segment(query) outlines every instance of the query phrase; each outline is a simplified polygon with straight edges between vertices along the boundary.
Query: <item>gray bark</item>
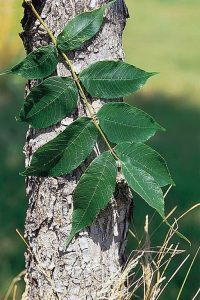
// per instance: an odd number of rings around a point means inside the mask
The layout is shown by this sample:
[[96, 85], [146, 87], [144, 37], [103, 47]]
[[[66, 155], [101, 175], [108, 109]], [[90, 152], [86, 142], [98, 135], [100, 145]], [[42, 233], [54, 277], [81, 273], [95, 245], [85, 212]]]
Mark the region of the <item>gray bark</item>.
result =
[[[119, 177], [115, 194], [109, 206], [101, 212], [96, 221], [89, 227], [76, 236], [67, 248], [64, 242], [70, 231], [73, 205], [72, 196], [74, 190], [82, 172], [88, 163], [85, 163], [69, 176], [54, 178], [48, 178], [28, 177], [27, 182], [27, 194], [29, 201], [25, 229], [25, 233], [31, 249], [26, 254], [26, 267], [27, 271], [26, 282], [26, 288], [23, 296], [23, 300], [43, 300], [68, 299], [73, 300], [84, 299], [103, 299], [102, 292], [108, 280], [119, 276], [125, 261], [124, 253], [128, 226], [128, 218], [131, 195], [126, 183]], [[122, 40], [122, 32], [125, 26], [126, 14], [125, 3], [119, 0], [116, 4], [108, 10], [104, 24], [101, 30], [93, 40], [89, 42], [80, 50], [69, 54], [77, 73], [89, 64], [98, 60], [111, 59], [123, 59]], [[93, 9], [108, 1], [102, 0], [35, 0], [33, 3], [56, 37], [69, 20], [74, 16], [84, 11]], [[25, 146], [26, 166], [30, 163], [32, 155], [36, 149], [50, 140], [63, 130], [78, 116], [87, 113], [80, 101], [78, 109], [72, 116], [64, 119], [61, 123], [46, 130], [37, 130], [29, 129]], [[39, 46], [49, 44], [50, 40], [43, 28], [33, 16], [29, 8], [25, 6], [25, 13], [22, 22], [25, 31], [21, 34], [27, 53]], [[70, 75], [65, 63], [60, 62], [56, 73], [63, 76]], [[96, 111], [102, 105], [102, 101], [98, 100], [93, 102], [93, 106]], [[36, 82], [32, 81], [27, 86], [27, 93]], [[109, 292], [112, 288], [112, 280], [105, 296], [109, 297]]]

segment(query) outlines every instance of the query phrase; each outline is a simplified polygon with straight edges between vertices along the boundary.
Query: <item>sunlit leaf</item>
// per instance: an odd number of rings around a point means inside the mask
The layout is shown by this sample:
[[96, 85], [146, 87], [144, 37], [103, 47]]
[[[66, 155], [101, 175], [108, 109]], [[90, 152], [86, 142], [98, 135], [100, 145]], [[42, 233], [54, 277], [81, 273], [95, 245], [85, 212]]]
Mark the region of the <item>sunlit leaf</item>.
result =
[[144, 85], [148, 78], [156, 74], [157, 73], [149, 73], [144, 71], [124, 62], [120, 61], [100, 61], [90, 65], [80, 73], [79, 77], [82, 83], [88, 92], [91, 96], [100, 98], [109, 99], [122, 97], [127, 96], [131, 94], [139, 89]]
[[97, 114], [101, 127], [105, 132], [107, 136], [110, 141], [116, 143], [120, 143], [125, 141], [129, 141], [142, 142], [147, 140], [153, 136], [156, 132], [163, 129], [153, 118], [141, 110], [126, 103], [122, 102], [112, 102], [106, 104], [101, 108]]
[[103, 22], [104, 16], [105, 11], [108, 6], [115, 2], [116, 1], [113, 1], [109, 3], [105, 5], [104, 5], [98, 9], [91, 11], [82, 13], [79, 15], [75, 17], [70, 21], [68, 23], [65, 27], [63, 31], [58, 35], [57, 40], [58, 46], [62, 51], [73, 50], [81, 47], [84, 43], [92, 38], [99, 30]]
[[41, 47], [35, 50], [29, 54], [27, 56], [25, 59], [15, 66], [9, 71], [6, 73], [12, 73], [18, 75], [19, 75], [28, 79], [41, 79], [47, 77], [52, 74], [55, 70], [58, 62], [58, 55], [57, 50], [55, 47], [51, 46], [44, 46], [46, 47]]
[[157, 184], [152, 176], [145, 171], [138, 168], [132, 165], [130, 161], [126, 160], [122, 161], [122, 171], [126, 180], [131, 188], [138, 194], [153, 208], [164, 218], [164, 199], [162, 191], [158, 184]]
[[86, 117], [81, 117], [83, 118], [78, 119], [71, 124], [60, 134], [54, 139], [49, 142], [37, 150], [34, 154], [30, 166], [21, 174], [27, 176], [59, 176], [70, 173], [70, 172], [78, 167], [87, 157], [91, 152], [96, 142], [97, 138], [98, 132], [94, 124], [91, 119]]
[[167, 165], [163, 157], [157, 152], [150, 147], [144, 144], [131, 142], [125, 142], [120, 144], [115, 147], [115, 151], [120, 159], [121, 160], [125, 162], [127, 161], [128, 162], [133, 166], [140, 170], [144, 171], [152, 176], [157, 183], [162, 187], [169, 184], [174, 184], [174, 183], [169, 172]]

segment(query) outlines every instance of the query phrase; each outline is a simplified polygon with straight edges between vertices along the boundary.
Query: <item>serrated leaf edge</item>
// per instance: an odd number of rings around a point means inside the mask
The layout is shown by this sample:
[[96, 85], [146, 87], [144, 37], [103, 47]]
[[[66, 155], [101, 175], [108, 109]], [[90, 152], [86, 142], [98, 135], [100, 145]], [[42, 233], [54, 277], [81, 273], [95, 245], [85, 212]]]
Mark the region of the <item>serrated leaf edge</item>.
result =
[[[39, 110], [34, 113], [30, 115], [28, 114], [31, 112], [32, 108], [31, 109], [26, 115], [26, 117], [24, 118], [19, 117], [19, 118], [21, 121], [29, 123], [29, 119], [36, 115], [37, 114], [44, 110], [53, 103], [57, 101], [57, 100], [61, 95], [66, 93], [66, 88], [65, 90], [62, 86], [60, 89], [62, 89], [62, 92], [56, 94], [58, 95], [51, 101]], [[59, 87], [56, 85], [45, 83], [46, 86], [52, 86]], [[34, 126], [30, 123], [31, 124], [33, 128], [45, 128], [43, 127], [38, 127]], [[36, 88], [43, 84], [45, 80], [40, 84], [38, 86], [37, 84]], [[58, 76], [52, 76], [54, 77], [49, 77], [47, 80], [51, 78], [54, 78]], [[77, 101], [78, 99], [78, 91], [77, 93]], [[70, 77], [65, 77], [68, 78], [72, 78]], [[34, 89], [30, 90], [33, 91], [34, 91]], [[67, 89], [67, 85], [66, 83], [66, 87]], [[39, 100], [38, 103], [40, 102]], [[23, 111], [23, 108], [22, 109]]]
[[[74, 142], [83, 132], [84, 131], [85, 131], [90, 124], [93, 123], [91, 118], [87, 125], [86, 125], [75, 139], [74, 141], [69, 144], [69, 145], [74, 144]], [[26, 172], [30, 167], [31, 169], [31, 164], [30, 162], [30, 166], [29, 166], [24, 170], [26, 171], [21, 172], [20, 175], [23, 176], [39, 176], [37, 175], [30, 175], [27, 173]], [[48, 161], [48, 163], [44, 164], [44, 166], [50, 163], [56, 158], [60, 156], [60, 154], [62, 158], [64, 151], [65, 153], [65, 149], [61, 151], [58, 155], [53, 157], [52, 160]], [[59, 136], [58, 134], [55, 138], [50, 141], [49, 142], [49, 143], [51, 142]], [[36, 149], [36, 151], [33, 155], [43, 147], [42, 145], [37, 151]], [[59, 175], [58, 176], [64, 175], [66, 173]], [[44, 145], [45, 147], [48, 143], [47, 143]], [[50, 175], [53, 177], [58, 177], [56, 176], [54, 176]], [[72, 122], [69, 126], [73, 124]], [[68, 126], [67, 128], [64, 130], [67, 130]], [[59, 162], [58, 160], [56, 164]], [[79, 120], [78, 118], [76, 121]], [[64, 132], [59, 133], [61, 134]], [[51, 170], [53, 168], [52, 166]], [[68, 174], [67, 172], [66, 176]], [[48, 174], [48, 171], [47, 172]]]
[[[134, 179], [138, 185], [143, 191], [144, 193], [150, 201], [151, 203], [151, 198], [149, 196], [145, 191], [143, 188], [131, 173], [124, 162], [122, 162], [122, 173], [123, 171], [123, 167], [125, 168], [127, 172], [132, 176], [130, 177], [134, 177]], [[163, 214], [162, 214], [154, 207], [147, 202], [139, 193], [135, 191], [147, 204], [158, 212], [160, 216], [164, 219], [164, 208], [163, 210]], [[152, 178], [154, 182], [157, 186], [157, 187], [162, 193], [163, 194], [162, 190], [158, 184], [157, 183], [152, 176], [143, 170], [141, 170], [145, 173], [149, 175], [148, 176]], [[140, 170], [136, 167], [132, 167], [135, 169]], [[164, 196], [163, 198], [163, 207], [164, 205]], [[130, 184], [129, 186], [131, 187]], [[133, 187], [132, 189], [134, 190]], [[125, 178], [125, 175], [124, 176]], [[128, 183], [128, 180], [127, 181]]]
[[[175, 184], [170, 173], [168, 166], [163, 156], [154, 149], [144, 143], [138, 142], [140, 143], [132, 142], [126, 141], [128, 142], [124, 142], [120, 143], [116, 146], [115, 146], [114, 150], [118, 148], [118, 146], [122, 146], [124, 144], [129, 144], [129, 145], [133, 144], [144, 145], [157, 155], [159, 157], [162, 159], [162, 163], [164, 163], [164, 165], [168, 173], [169, 177], [169, 179], [172, 181], [169, 183], [167, 183], [172, 185], [175, 186]], [[159, 184], [155, 178], [142, 167], [143, 166], [141, 162], [138, 162], [136, 159], [136, 163], [137, 161], [138, 165], [140, 165], [142, 170], [149, 174], [154, 179], [157, 184]], [[152, 170], [147, 167], [146, 168], [148, 170]], [[122, 153], [121, 154], [125, 156], [124, 152]], [[129, 157], [129, 155], [126, 156]], [[134, 158], [133, 161], [135, 161]], [[167, 185], [166, 183], [165, 187]], [[118, 155], [120, 156], [119, 153]], [[123, 161], [121, 158], [120, 159]], [[164, 187], [163, 185], [162, 187]]]

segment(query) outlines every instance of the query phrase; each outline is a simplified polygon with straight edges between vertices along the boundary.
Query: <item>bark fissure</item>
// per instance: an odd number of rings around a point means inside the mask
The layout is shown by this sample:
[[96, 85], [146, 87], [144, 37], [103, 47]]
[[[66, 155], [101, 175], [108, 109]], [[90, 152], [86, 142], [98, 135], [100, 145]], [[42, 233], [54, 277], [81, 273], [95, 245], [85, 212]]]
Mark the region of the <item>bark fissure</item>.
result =
[[[26, 220], [25, 233], [29, 243], [31, 251], [26, 253], [26, 266], [27, 270], [26, 283], [26, 290], [23, 296], [23, 300], [43, 300], [68, 299], [72, 300], [85, 299], [97, 299], [103, 285], [115, 274], [120, 271], [125, 261], [124, 252], [128, 227], [128, 219], [131, 194], [127, 185], [119, 175], [115, 194], [107, 208], [100, 213], [97, 219], [90, 227], [79, 233], [67, 248], [65, 242], [71, 228], [71, 220], [73, 205], [73, 192], [82, 173], [96, 153], [104, 147], [100, 143], [95, 148], [94, 152], [89, 159], [70, 175], [55, 178], [51, 177], [46, 178], [28, 177], [27, 182], [27, 194], [29, 203]], [[102, 28], [95, 38], [88, 42], [79, 50], [68, 53], [77, 73], [88, 65], [99, 60], [112, 59], [116, 60], [123, 59], [122, 40], [122, 32], [124, 28], [127, 12], [123, 1], [118, 0], [116, 5], [108, 10], [105, 21]], [[34, 5], [55, 36], [59, 34], [69, 20], [83, 11], [97, 8], [108, 1], [102, 0], [90, 0], [86, 1], [74, 0], [33, 0]], [[33, 153], [40, 147], [55, 137], [61, 132], [75, 119], [79, 116], [86, 115], [86, 109], [80, 100], [77, 111], [71, 116], [64, 119], [58, 124], [47, 129], [40, 130], [30, 129], [27, 134], [27, 142], [24, 149], [26, 160], [26, 165], [29, 165]], [[50, 39], [43, 28], [31, 13], [29, 7], [25, 6], [25, 13], [22, 23], [24, 31], [21, 35], [27, 53], [42, 45], [50, 44]], [[61, 59], [57, 69], [57, 75], [66, 76], [70, 74], [67, 66]], [[103, 101], [97, 99], [91, 103], [95, 113], [102, 106]], [[31, 81], [27, 86], [26, 93], [35, 85], [37, 81]]]

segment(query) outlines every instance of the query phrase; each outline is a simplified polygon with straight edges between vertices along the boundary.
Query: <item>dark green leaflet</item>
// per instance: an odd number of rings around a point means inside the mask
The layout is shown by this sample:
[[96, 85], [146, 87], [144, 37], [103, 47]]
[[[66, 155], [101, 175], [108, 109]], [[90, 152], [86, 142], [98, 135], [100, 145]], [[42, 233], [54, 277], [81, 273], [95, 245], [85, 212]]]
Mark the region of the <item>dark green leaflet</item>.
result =
[[122, 171], [126, 180], [131, 188], [138, 194], [152, 207], [164, 218], [164, 199], [162, 191], [158, 184], [157, 184], [152, 176], [145, 171], [137, 168], [132, 165], [130, 161], [126, 160], [122, 162]]
[[96, 128], [91, 119], [86, 117], [81, 117], [83, 118], [78, 119], [71, 124], [60, 134], [54, 139], [49, 142], [37, 150], [34, 154], [30, 166], [21, 174], [28, 176], [60, 176], [69, 173], [78, 167], [88, 156], [91, 152], [96, 142], [97, 138], [98, 132]]
[[18, 75], [19, 75], [28, 79], [41, 79], [46, 77], [52, 74], [56, 69], [56, 68], [58, 61], [58, 53], [56, 48], [52, 46], [44, 46], [46, 47], [41, 47], [35, 50], [29, 54], [27, 56], [24, 60], [12, 68], [8, 73], [12, 73]]
[[153, 136], [157, 132], [155, 131], [164, 130], [153, 118], [141, 110], [126, 103], [120, 102], [113, 102], [106, 104], [101, 108], [97, 114], [101, 127], [105, 132], [107, 136], [110, 141], [116, 143], [120, 143], [125, 141], [129, 141], [142, 142], [147, 140]]
[[150, 147], [144, 144], [140, 143], [129, 142], [125, 142], [120, 144], [115, 147], [115, 151], [118, 156], [121, 160], [125, 162], [127, 161], [131, 163], [131, 165], [139, 169], [144, 171], [152, 176], [157, 183], [162, 187], [169, 184], [174, 184], [174, 183], [169, 172], [167, 165], [163, 157], [157, 152]]
[[111, 2], [95, 10], [87, 12], [85, 12], [77, 16], [70, 21], [68, 23], [65, 27], [63, 31], [57, 36], [58, 48], [62, 51], [73, 50], [81, 47], [84, 43], [92, 38], [99, 30], [102, 24], [104, 19], [104, 15], [106, 8], [108, 8], [111, 4], [115, 2], [116, 1], [111, 1]]
[[35, 128], [45, 128], [57, 123], [69, 114], [74, 110], [77, 104], [78, 96], [78, 91], [76, 85], [71, 77], [63, 78], [56, 76], [55, 77], [51, 77], [45, 80], [40, 84], [32, 89], [26, 99], [23, 107], [20, 113], [20, 117], [21, 121], [25, 121], [31, 125]]
[[82, 83], [90, 95], [93, 97], [108, 99], [118, 98], [130, 95], [131, 94], [139, 89], [144, 85], [148, 78], [149, 78], [157, 73], [149, 73], [135, 67], [124, 62], [120, 61], [100, 61], [91, 65], [85, 69], [80, 73], [79, 77]]
[[116, 162], [112, 155], [108, 152], [104, 152], [93, 161], [82, 176], [75, 191], [74, 196], [74, 206], [72, 222], [72, 227], [70, 235], [68, 238], [67, 243], [71, 241], [75, 234], [89, 225], [94, 221], [97, 215], [101, 209], [105, 208], [110, 200], [115, 189], [117, 171]]

